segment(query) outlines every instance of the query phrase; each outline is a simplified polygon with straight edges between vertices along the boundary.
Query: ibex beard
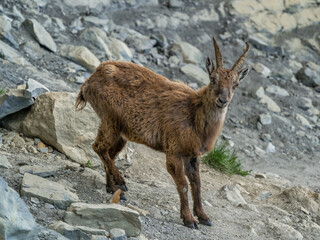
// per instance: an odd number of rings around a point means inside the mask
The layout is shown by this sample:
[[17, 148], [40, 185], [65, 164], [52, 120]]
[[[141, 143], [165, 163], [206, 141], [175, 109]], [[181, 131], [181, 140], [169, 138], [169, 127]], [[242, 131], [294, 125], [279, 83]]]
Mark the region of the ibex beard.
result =
[[[216, 66], [209, 56], [206, 61], [206, 67], [210, 81], [208, 85], [198, 90], [194, 90], [182, 83], [173, 82], [164, 77], [157, 74], [146, 68], [132, 63], [115, 61], [102, 62], [96, 70], [85, 82], [82, 86], [76, 102], [76, 108], [82, 110], [88, 101], [101, 120], [96, 139], [92, 147], [102, 160], [106, 174], [106, 191], [113, 194], [117, 189], [128, 190], [124, 179], [115, 164], [115, 159], [128, 141], [139, 143], [166, 154], [166, 164], [167, 170], [175, 182], [180, 199], [180, 213], [185, 226], [192, 228], [198, 228], [198, 223], [211, 226], [211, 221], [204, 211], [201, 198], [201, 187], [199, 171], [200, 156], [213, 148], [224, 122], [228, 106], [238, 85], [248, 75], [249, 67], [241, 68], [250, 48], [246, 42], [246, 49], [231, 69], [225, 69], [219, 47], [215, 39], [213, 38], [216, 60]], [[189, 179], [193, 201], [193, 211], [198, 220], [197, 222], [190, 211], [188, 201], [188, 183], [186, 177]]]

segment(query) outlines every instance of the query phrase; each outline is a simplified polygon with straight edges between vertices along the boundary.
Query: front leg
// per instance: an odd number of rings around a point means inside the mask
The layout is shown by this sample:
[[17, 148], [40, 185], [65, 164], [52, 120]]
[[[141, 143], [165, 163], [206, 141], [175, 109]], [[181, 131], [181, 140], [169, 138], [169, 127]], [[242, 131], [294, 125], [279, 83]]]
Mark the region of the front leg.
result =
[[208, 226], [212, 226], [211, 220], [209, 218], [205, 213], [202, 206], [201, 195], [201, 183], [200, 179], [199, 166], [200, 162], [199, 158], [192, 158], [185, 163], [186, 173], [187, 176], [189, 180], [191, 186], [193, 202], [194, 203], [193, 208], [194, 214], [197, 216], [200, 223]]
[[180, 158], [175, 156], [168, 156], [167, 154], [167, 161], [166, 163], [167, 169], [170, 174], [173, 178], [175, 182], [179, 194], [180, 200], [180, 210], [181, 218], [183, 219], [184, 225], [190, 228], [194, 228], [198, 229], [198, 224], [197, 222], [192, 215], [189, 208], [188, 199], [188, 184], [185, 175], [183, 159]]

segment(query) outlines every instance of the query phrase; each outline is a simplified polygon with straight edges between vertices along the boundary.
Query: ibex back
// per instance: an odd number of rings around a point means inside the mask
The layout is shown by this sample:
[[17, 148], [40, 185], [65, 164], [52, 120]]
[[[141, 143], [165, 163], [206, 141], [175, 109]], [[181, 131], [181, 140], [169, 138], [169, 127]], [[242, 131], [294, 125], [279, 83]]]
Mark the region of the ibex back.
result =
[[210, 80], [210, 84], [196, 91], [182, 83], [176, 83], [145, 68], [132, 63], [113, 61], [101, 63], [96, 70], [82, 86], [76, 102], [76, 107], [81, 110], [88, 101], [99, 117], [101, 121], [97, 136], [93, 146], [94, 151], [99, 155], [105, 167], [107, 192], [113, 193], [119, 188], [127, 190], [125, 181], [115, 165], [115, 159], [128, 140], [146, 145], [155, 150], [165, 152], [167, 170], [173, 178], [180, 196], [181, 216], [185, 225], [191, 228], [198, 228], [198, 223], [191, 214], [188, 203], [188, 189], [187, 176], [190, 182], [194, 206], [193, 210], [200, 223], [211, 226], [211, 221], [202, 208], [199, 169], [199, 159], [202, 154], [212, 149], [223, 125], [227, 108], [240, 81], [246, 77], [249, 71], [248, 67], [240, 69], [249, 50], [248, 42], [245, 51], [230, 70], [223, 68], [223, 63], [220, 51], [215, 39], [213, 39], [216, 58], [216, 67], [210, 57], [207, 58], [206, 66]]

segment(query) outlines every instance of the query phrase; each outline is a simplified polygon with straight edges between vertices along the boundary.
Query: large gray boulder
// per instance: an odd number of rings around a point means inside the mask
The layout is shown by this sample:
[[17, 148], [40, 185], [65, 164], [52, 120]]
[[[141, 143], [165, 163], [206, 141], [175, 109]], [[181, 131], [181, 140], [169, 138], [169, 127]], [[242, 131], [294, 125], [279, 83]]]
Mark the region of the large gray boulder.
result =
[[22, 196], [28, 196], [35, 197], [44, 201], [52, 204], [56, 206], [61, 209], [66, 209], [71, 203], [78, 202], [79, 200], [78, 196], [70, 191], [64, 186], [55, 182], [53, 182], [41, 177], [27, 173], [25, 173], [22, 181], [21, 192]]
[[7, 183], [0, 177], [0, 194], [1, 198], [0, 205], [0, 239], [9, 240], [38, 240], [42, 239], [51, 240], [68, 240], [58, 233], [52, 230], [48, 230], [38, 225], [29, 211], [27, 206], [16, 191], [9, 187]]
[[129, 208], [116, 204], [95, 204], [77, 203], [73, 203], [68, 209], [66, 213], [64, 218], [65, 222], [71, 225], [78, 226], [86, 226], [92, 228], [99, 228], [104, 230], [109, 231], [114, 228], [119, 228], [124, 229], [128, 237], [132, 237], [140, 235], [141, 230], [141, 223], [139, 217], [139, 213]]
[[27, 136], [40, 138], [45, 143], [54, 147], [58, 150], [63, 153], [76, 162], [81, 164], [85, 164], [89, 161], [92, 166], [99, 166], [101, 162], [97, 155], [92, 149], [92, 144], [95, 138], [99, 123], [99, 120], [95, 113], [89, 104], [81, 111], [76, 111], [74, 105], [77, 95], [76, 93], [58, 92], [53, 92], [49, 93], [46, 93], [38, 97], [31, 109], [26, 115], [20, 118], [15, 116], [7, 120], [4, 124], [7, 127], [22, 133]]

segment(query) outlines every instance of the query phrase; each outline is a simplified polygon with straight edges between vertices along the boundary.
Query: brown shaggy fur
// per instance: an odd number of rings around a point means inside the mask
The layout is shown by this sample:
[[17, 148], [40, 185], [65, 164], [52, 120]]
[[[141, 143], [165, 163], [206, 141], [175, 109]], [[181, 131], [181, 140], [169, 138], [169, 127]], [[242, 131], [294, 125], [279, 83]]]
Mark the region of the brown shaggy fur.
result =
[[181, 215], [185, 225], [197, 229], [197, 222], [191, 214], [188, 203], [188, 184], [185, 176], [189, 177], [194, 205], [193, 210], [200, 223], [211, 225], [210, 219], [204, 212], [201, 201], [199, 167], [199, 157], [204, 153], [212, 149], [223, 125], [227, 108], [232, 98], [234, 91], [240, 80], [244, 78], [248, 72], [248, 67], [237, 72], [223, 68], [222, 63], [217, 61], [217, 68], [215, 68], [211, 58], [207, 58], [207, 69], [211, 80], [209, 85], [196, 91], [184, 84], [172, 82], [148, 69], [132, 63], [113, 61], [101, 63], [96, 70], [82, 86], [76, 104], [77, 109], [82, 109], [88, 101], [102, 121], [93, 148], [104, 164], [106, 172], [107, 191], [113, 193], [119, 188], [126, 190], [125, 182], [115, 165], [115, 159], [128, 140], [146, 145], [155, 150], [165, 152], [167, 169], [174, 180], [180, 197]]

